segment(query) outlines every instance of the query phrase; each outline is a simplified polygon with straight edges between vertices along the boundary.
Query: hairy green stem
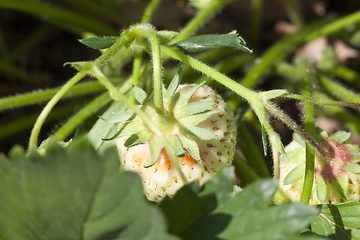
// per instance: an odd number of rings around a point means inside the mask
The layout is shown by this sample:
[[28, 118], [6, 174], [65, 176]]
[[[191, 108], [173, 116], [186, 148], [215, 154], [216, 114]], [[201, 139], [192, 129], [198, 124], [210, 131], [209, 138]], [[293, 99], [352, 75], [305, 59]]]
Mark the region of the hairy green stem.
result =
[[[304, 182], [303, 188], [301, 196], [300, 201], [304, 203], [309, 203], [311, 196], [313, 185], [314, 179], [314, 175], [315, 157], [314, 152], [310, 145], [306, 144], [306, 158]], [[311, 76], [311, 72], [309, 63], [304, 58], [300, 62], [300, 69], [303, 74], [303, 95], [307, 97], [312, 97], [312, 88], [313, 80]], [[315, 118], [314, 107], [311, 102], [304, 102], [305, 124], [305, 129], [307, 133], [310, 137], [314, 138], [315, 132]]]
[[[62, 141], [72, 133], [76, 128], [77, 127], [99, 110], [100, 108], [104, 106], [111, 101], [111, 98], [109, 92], [106, 92], [101, 95], [92, 101], [84, 107], [77, 113], [68, 120], [53, 136], [56, 140]], [[132, 83], [132, 79], [130, 78], [123, 84], [119, 90], [120, 93], [124, 93], [130, 89]]]
[[29, 143], [29, 150], [35, 149], [37, 146], [38, 137], [40, 132], [40, 130], [46, 118], [54, 107], [60, 100], [70, 89], [73, 86], [81, 80], [87, 75], [87, 71], [80, 71], [63, 86], [54, 96], [47, 104], [38, 117], [35, 123], [30, 136]]
[[97, 79], [106, 87], [114, 99], [121, 101], [130, 109], [134, 111], [142, 120], [147, 127], [160, 139], [164, 145], [167, 153], [179, 172], [184, 183], [188, 182], [187, 181], [184, 175], [181, 170], [176, 153], [170, 143], [166, 139], [164, 135], [161, 131], [156, 125], [143, 111], [136, 107], [136, 105], [130, 101], [121, 93], [117, 90], [100, 70], [97, 66], [93, 66], [92, 72]]
[[[62, 88], [60, 87], [56, 88], [29, 93], [21, 94], [14, 96], [2, 98], [0, 100], [0, 111], [16, 108], [44, 102], [49, 100]], [[67, 98], [91, 94], [104, 91], [106, 89], [97, 81], [90, 81], [86, 82], [77, 84], [68, 91], [62, 98]], [[114, 84], [117, 84], [125, 80], [121, 79], [113, 79], [110, 81]]]
[[162, 76], [162, 61], [161, 57], [159, 41], [155, 32], [150, 30], [147, 36], [150, 43], [152, 57], [153, 67], [153, 81], [154, 99], [154, 103], [156, 108], [160, 115], [164, 116], [164, 109], [163, 96], [162, 89], [163, 85]]
[[319, 77], [318, 79], [321, 86], [329, 92], [329, 94], [334, 96], [341, 100], [349, 102], [353, 102], [355, 107], [360, 107], [358, 106], [360, 105], [355, 103], [360, 103], [360, 98], [359, 94], [353, 92], [331, 79], [326, 77]]
[[209, 66], [203, 63], [198, 60], [187, 55], [173, 48], [162, 45], [161, 48], [161, 52], [171, 57], [184, 63], [189, 65], [195, 69], [203, 73], [225, 86], [233, 91], [242, 97], [250, 102], [252, 102], [258, 99], [258, 94], [236, 82], [228, 77]]

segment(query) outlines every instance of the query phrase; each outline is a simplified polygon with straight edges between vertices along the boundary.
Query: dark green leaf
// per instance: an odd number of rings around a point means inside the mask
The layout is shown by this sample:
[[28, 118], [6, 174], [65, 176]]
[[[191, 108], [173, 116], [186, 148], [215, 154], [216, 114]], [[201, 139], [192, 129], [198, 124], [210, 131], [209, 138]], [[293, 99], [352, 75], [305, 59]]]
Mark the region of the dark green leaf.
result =
[[135, 134], [133, 134], [125, 141], [124, 146], [127, 147], [131, 147], [139, 144], [143, 144], [149, 141], [153, 136], [153, 135], [149, 130], [145, 129], [142, 130]]
[[171, 144], [175, 150], [176, 151], [176, 155], [179, 157], [185, 157], [185, 155], [186, 155], [182, 145], [178, 137], [179, 136], [173, 135], [171, 135], [167, 137]]
[[104, 37], [95, 37], [82, 39], [78, 40], [83, 44], [94, 49], [104, 49], [108, 48], [114, 44], [117, 41], [118, 37], [112, 36], [108, 36]]
[[333, 204], [320, 205], [321, 213], [312, 221], [311, 226], [312, 231], [319, 235], [326, 236], [332, 239], [360, 239], [360, 203], [354, 202], [349, 202], [347, 203], [331, 205]]
[[[309, 224], [311, 220], [317, 213], [316, 208], [303, 204], [289, 204], [272, 207], [268, 207], [273, 195], [277, 188], [277, 181], [273, 179], [269, 180], [262, 180], [251, 184], [242, 191], [232, 196], [232, 188], [234, 181], [228, 167], [221, 171], [214, 181], [207, 182], [202, 188], [196, 187], [196, 182], [182, 188], [171, 200], [167, 198], [160, 205], [168, 219], [170, 232], [179, 236], [183, 239], [192, 240], [204, 239], [208, 240], [227, 239], [264, 239], [268, 240], [277, 239], [291, 239]], [[308, 238], [304, 237], [297, 236], [298, 240]], [[318, 239], [314, 236], [308, 239]]]
[[164, 147], [164, 145], [162, 141], [157, 137], [155, 136], [150, 140], [150, 144], [151, 160], [151, 164], [148, 166], [145, 167], [149, 167], [156, 163], [156, 162], [160, 156], [161, 151]]
[[252, 54], [252, 50], [246, 47], [246, 43], [242, 38], [237, 35], [236, 30], [227, 34], [213, 35], [202, 35], [189, 38], [183, 41], [176, 43], [175, 45], [185, 52], [190, 53], [198, 52], [212, 49], [225, 48], [233, 48], [247, 52]]
[[186, 136], [180, 135], [178, 136], [181, 142], [181, 143], [185, 149], [189, 152], [192, 157], [199, 162], [201, 162], [200, 154], [199, 149], [197, 144], [191, 136]]
[[133, 173], [119, 171], [119, 163], [118, 154], [114, 149], [110, 149], [99, 156], [87, 141], [75, 143], [67, 150], [56, 144], [50, 143], [46, 151], [46, 155], [42, 156], [36, 152], [32, 152], [26, 157], [19, 157], [9, 160], [4, 157], [0, 157], [0, 187], [1, 191], [0, 200], [0, 239], [39, 240], [58, 239], [64, 240], [69, 239], [73, 240], [80, 239], [90, 240], [109, 239], [178, 239], [166, 233], [166, 224], [160, 212], [147, 204], [143, 193], [142, 184], [139, 176]]

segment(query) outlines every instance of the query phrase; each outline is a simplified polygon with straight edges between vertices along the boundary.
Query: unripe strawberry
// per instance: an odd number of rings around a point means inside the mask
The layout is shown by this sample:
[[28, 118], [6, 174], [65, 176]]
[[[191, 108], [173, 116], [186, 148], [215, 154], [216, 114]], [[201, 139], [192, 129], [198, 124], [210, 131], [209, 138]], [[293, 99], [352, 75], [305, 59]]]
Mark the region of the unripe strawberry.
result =
[[[351, 200], [360, 201], [360, 151], [359, 146], [348, 141], [350, 134], [341, 130], [329, 137], [325, 132], [322, 132], [323, 139], [318, 142], [328, 154], [327, 160], [315, 155], [315, 171], [313, 187], [310, 202], [310, 204], [333, 204], [340, 203]], [[305, 161], [305, 142], [298, 138], [292, 142], [285, 148], [286, 154], [280, 160], [280, 189], [293, 201], [300, 201], [304, 181]]]
[[[236, 127], [233, 113], [221, 97], [208, 86], [204, 85], [189, 84], [179, 85], [180, 77], [175, 77], [167, 90], [164, 89], [164, 100], [165, 116], [160, 116], [155, 107], [152, 100], [145, 96], [143, 91], [137, 88], [134, 92], [143, 96], [137, 98], [141, 104], [141, 108], [157, 126], [176, 150], [180, 167], [187, 181], [196, 181], [201, 185], [206, 181], [213, 178], [220, 169], [231, 164], [235, 150], [236, 132]], [[131, 121], [122, 122], [118, 133], [115, 137], [121, 160], [122, 167], [126, 170], [137, 172], [142, 178], [145, 194], [150, 201], [159, 201], [166, 195], [173, 196], [184, 184], [180, 174], [170, 159], [161, 141], [147, 128], [145, 123], [137, 116], [132, 116]]]

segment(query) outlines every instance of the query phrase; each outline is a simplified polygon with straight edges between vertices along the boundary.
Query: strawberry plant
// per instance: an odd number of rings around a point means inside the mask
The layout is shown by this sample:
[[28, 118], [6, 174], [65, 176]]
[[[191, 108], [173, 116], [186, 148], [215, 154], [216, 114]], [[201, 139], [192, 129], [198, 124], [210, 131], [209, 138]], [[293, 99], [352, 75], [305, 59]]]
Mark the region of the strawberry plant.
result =
[[[0, 0], [1, 20], [5, 23], [0, 35], [1, 69], [5, 77], [0, 83], [4, 93], [0, 101], [3, 119], [0, 126], [0, 138], [4, 154], [0, 156], [0, 219], [0, 239], [360, 239], [359, 206], [359, 142], [360, 126], [358, 122], [360, 102], [358, 91], [360, 75], [356, 70], [359, 66], [359, 33], [360, 11], [352, 11], [360, 5], [355, 1], [346, 1], [346, 15], [331, 15], [333, 1], [278, 1], [289, 22], [276, 21], [270, 29], [261, 24], [261, 18], [267, 16], [265, 9], [272, 7], [273, 1], [251, 0], [248, 35], [242, 26], [233, 25], [234, 9], [244, 9], [244, 2], [235, 0], [147, 1], [107, 1], [103, 0], [61, 1]], [[23, 18], [37, 22], [38, 28], [27, 39], [17, 38], [10, 20]], [[67, 34], [47, 47], [47, 60], [38, 65], [33, 49], [53, 33]], [[22, 58], [26, 52], [30, 53], [29, 69], [21, 68]], [[74, 55], [58, 62], [58, 48]], [[63, 70], [49, 73], [42, 67], [53, 63]], [[48, 79], [49, 75], [62, 81], [70, 78], [59, 87]], [[30, 137], [24, 141], [16, 135], [27, 129]], [[312, 17], [304, 14], [310, 5]], [[336, 127], [326, 127], [331, 121], [336, 121]], [[226, 24], [222, 22], [226, 13], [230, 14]], [[41, 87], [47, 90], [22, 92]], [[179, 11], [187, 22], [180, 21]], [[268, 37], [276, 33], [278, 40]], [[212, 30], [216, 23], [222, 28]], [[20, 42], [19, 46], [6, 47]], [[142, 12], [138, 17], [135, 9]]]

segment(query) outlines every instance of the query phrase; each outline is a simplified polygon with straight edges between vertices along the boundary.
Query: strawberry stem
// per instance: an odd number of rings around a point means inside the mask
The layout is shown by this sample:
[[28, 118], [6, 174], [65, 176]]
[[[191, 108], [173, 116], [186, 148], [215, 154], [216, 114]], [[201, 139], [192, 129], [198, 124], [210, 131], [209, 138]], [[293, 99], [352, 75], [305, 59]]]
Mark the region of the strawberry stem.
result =
[[[313, 150], [309, 144], [306, 144], [306, 161], [305, 170], [304, 183], [300, 201], [304, 203], [309, 203], [311, 196], [313, 186], [314, 178], [315, 155]], [[303, 95], [307, 97], [312, 97], [312, 84], [313, 80], [310, 74], [310, 66], [306, 59], [302, 59], [300, 62], [300, 69], [303, 74]], [[314, 107], [311, 102], [304, 102], [305, 124], [305, 128], [310, 137], [314, 138], [315, 132], [315, 118]]]
[[31, 132], [28, 149], [30, 150], [38, 148], [37, 147], [37, 143], [40, 130], [45, 121], [47, 117], [54, 107], [73, 86], [81, 80], [87, 75], [87, 72], [88, 71], [84, 70], [79, 72], [64, 85], [53, 97], [47, 104], [44, 108], [41, 113], [38, 117]]

